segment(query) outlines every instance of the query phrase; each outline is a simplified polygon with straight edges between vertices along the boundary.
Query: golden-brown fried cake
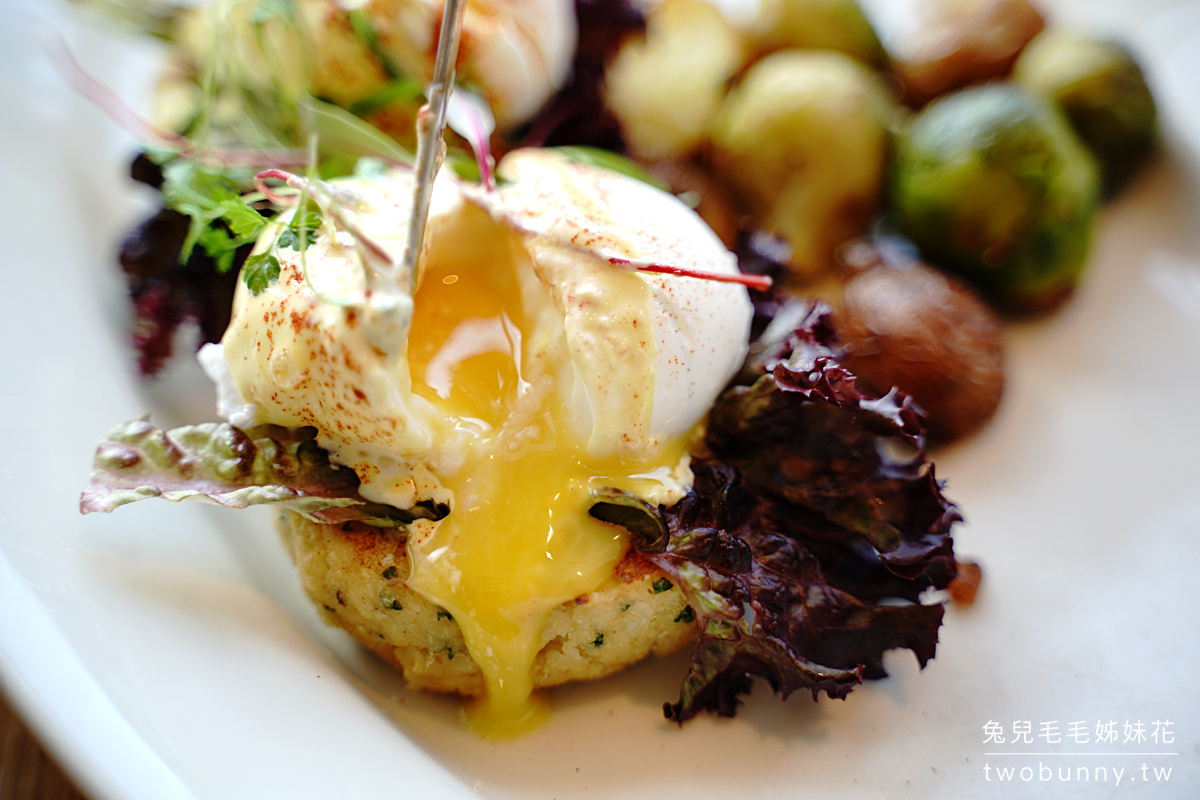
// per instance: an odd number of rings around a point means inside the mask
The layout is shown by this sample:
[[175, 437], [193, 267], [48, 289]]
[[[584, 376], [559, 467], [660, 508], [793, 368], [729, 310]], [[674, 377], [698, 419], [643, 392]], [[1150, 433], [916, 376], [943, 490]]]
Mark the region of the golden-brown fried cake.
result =
[[[297, 565], [303, 587], [329, 624], [346, 630], [363, 645], [403, 671], [408, 682], [419, 689], [479, 696], [485, 691], [482, 674], [468, 652], [458, 625], [448, 613], [407, 587], [403, 581], [410, 568], [402, 535], [362, 525], [327, 525], [313, 522], [287, 511], [276, 520], [284, 541]], [[694, 638], [695, 628], [682, 595], [659, 570], [631, 553], [619, 566], [611, 582], [600, 590], [554, 608], [541, 634], [541, 648], [533, 663], [533, 685], [540, 687], [607, 676], [650, 655], [667, 655]]]

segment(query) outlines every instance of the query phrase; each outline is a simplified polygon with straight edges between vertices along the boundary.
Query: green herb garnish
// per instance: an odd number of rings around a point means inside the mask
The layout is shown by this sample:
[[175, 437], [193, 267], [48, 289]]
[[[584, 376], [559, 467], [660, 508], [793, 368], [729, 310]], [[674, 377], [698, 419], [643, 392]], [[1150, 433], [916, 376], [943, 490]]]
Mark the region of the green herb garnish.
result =
[[281, 270], [281, 266], [277, 258], [272, 254], [265, 252], [249, 256], [244, 263], [242, 270], [243, 281], [252, 294], [257, 295], [277, 280]]
[[[163, 165], [164, 182], [162, 189], [164, 205], [188, 217], [189, 229], [179, 255], [179, 263], [186, 263], [198, 245], [215, 261], [218, 272], [225, 273], [234, 267], [237, 250], [256, 242], [272, 219], [249, 204], [256, 195], [243, 195], [244, 187], [253, 185], [253, 172], [243, 169], [211, 169], [189, 159], [175, 157]], [[256, 295], [277, 279], [281, 268], [278, 259], [270, 250], [248, 256], [242, 266], [244, 283]], [[321, 224], [320, 215], [307, 208], [295, 213], [272, 245], [303, 251], [311, 241], [309, 233]]]
[[164, 205], [188, 217], [189, 229], [179, 255], [179, 263], [186, 263], [198, 243], [216, 261], [220, 272], [227, 272], [232, 265], [234, 251], [243, 245], [253, 242], [267, 220], [241, 200], [242, 187], [252, 183], [252, 174], [246, 170], [214, 170], [206, 168], [191, 159], [174, 158], [163, 165], [163, 184], [162, 189]]

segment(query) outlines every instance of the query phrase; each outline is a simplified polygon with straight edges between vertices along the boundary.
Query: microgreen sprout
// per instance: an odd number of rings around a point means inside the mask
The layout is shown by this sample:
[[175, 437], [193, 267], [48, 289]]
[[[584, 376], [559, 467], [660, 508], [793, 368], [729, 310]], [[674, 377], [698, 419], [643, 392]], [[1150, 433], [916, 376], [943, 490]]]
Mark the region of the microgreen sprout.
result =
[[471, 148], [478, 166], [481, 183], [488, 192], [493, 191], [496, 186], [489, 138], [495, 129], [495, 121], [491, 110], [486, 101], [479, 95], [456, 86], [453, 90], [447, 108], [446, 123], [467, 141]]
[[259, 172], [255, 177], [256, 188], [273, 203], [283, 206], [295, 205], [298, 198], [297, 194], [279, 192], [266, 185], [266, 179], [281, 180], [291, 189], [301, 192], [308, 192], [324, 213], [350, 234], [365, 255], [379, 266], [390, 268], [394, 265], [394, 259], [385, 249], [368, 236], [345, 214], [344, 207], [350, 199], [341, 192], [319, 180], [311, 180], [280, 169], [270, 168]]
[[63, 77], [78, 93], [90, 101], [127, 133], [150, 148], [157, 148], [175, 156], [196, 161], [207, 167], [233, 169], [254, 166], [290, 166], [304, 163], [305, 154], [301, 150], [282, 148], [273, 149], [231, 150], [204, 147], [188, 136], [161, 127], [147, 120], [136, 112], [115, 92], [92, 75], [81, 65], [61, 36], [54, 40], [58, 53], [52, 53]]

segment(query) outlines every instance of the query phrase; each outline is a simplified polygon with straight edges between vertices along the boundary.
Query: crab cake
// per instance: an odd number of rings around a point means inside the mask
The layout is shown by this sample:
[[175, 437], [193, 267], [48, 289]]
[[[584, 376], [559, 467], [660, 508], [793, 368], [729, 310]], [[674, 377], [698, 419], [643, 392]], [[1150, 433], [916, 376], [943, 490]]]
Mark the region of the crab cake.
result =
[[[468, 652], [461, 630], [450, 614], [408, 587], [404, 581], [410, 567], [403, 535], [353, 523], [334, 525], [315, 523], [289, 511], [276, 519], [284, 541], [297, 566], [302, 585], [328, 624], [345, 629], [359, 642], [402, 671], [409, 684], [424, 690], [479, 696], [484, 693], [483, 674]], [[695, 625], [680, 591], [656, 568], [632, 552], [621, 561], [611, 581], [598, 590], [553, 608], [540, 633], [540, 647], [533, 663], [533, 685], [543, 687], [607, 676], [652, 654], [667, 655], [694, 639]]]

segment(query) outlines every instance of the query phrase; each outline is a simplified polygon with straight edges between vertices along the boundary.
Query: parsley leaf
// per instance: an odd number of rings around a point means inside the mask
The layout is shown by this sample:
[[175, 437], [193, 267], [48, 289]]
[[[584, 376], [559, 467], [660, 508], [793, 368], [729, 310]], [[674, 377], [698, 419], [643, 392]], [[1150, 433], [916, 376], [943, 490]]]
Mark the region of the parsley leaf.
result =
[[189, 228], [179, 255], [179, 263], [185, 264], [198, 244], [216, 261], [219, 272], [227, 272], [233, 265], [234, 252], [241, 246], [255, 241], [267, 223], [267, 218], [248, 206], [241, 198], [243, 186], [252, 185], [252, 176], [248, 170], [233, 170], [219, 171], [206, 168], [189, 159], [176, 158], [163, 165], [164, 182], [162, 189], [164, 205], [188, 217]]
[[286, 247], [292, 249], [302, 249], [299, 234], [290, 227], [281, 232], [276, 242], [279, 247]]
[[265, 252], [249, 256], [244, 263], [242, 269], [243, 279], [252, 294], [257, 295], [278, 279], [280, 272], [281, 266], [276, 257], [269, 253]]
[[[321, 226], [321, 219], [319, 214], [307, 209], [302, 212], [297, 212], [277, 238], [276, 245], [280, 247], [285, 247], [299, 251], [305, 250], [315, 237], [316, 231]], [[304, 237], [300, 236], [303, 229]]]
[[234, 234], [239, 237], [257, 237], [265, 225], [266, 219], [260, 214], [249, 206], [240, 198], [228, 199], [221, 200], [221, 206], [224, 211], [223, 219]]
[[[162, 166], [163, 178], [162, 192], [165, 206], [186, 216], [188, 220], [188, 230], [179, 254], [179, 264], [186, 264], [197, 245], [214, 261], [217, 272], [223, 274], [239, 266], [236, 262], [239, 249], [258, 240], [271, 219], [248, 204], [242, 194], [253, 186], [253, 172], [246, 169], [213, 170], [186, 158], [171, 158]], [[243, 266], [243, 279], [250, 290], [256, 295], [278, 278], [281, 266], [275, 256], [265, 252], [248, 257]], [[301, 250], [312, 240], [312, 234], [301, 235], [301, 230], [315, 231], [321, 223], [320, 216], [309, 208], [295, 214], [276, 240], [278, 246]]]

